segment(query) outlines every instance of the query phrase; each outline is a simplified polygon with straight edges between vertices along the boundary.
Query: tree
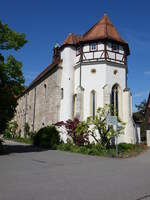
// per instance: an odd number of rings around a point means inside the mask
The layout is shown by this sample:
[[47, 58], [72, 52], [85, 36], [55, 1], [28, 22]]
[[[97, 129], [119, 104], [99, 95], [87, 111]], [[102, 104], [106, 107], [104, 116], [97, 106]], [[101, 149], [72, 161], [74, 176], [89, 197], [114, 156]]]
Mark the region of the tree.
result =
[[100, 108], [100, 106], [97, 110], [96, 116], [93, 118], [94, 117], [89, 117], [86, 122], [79, 123], [78, 128], [77, 126], [77, 130], [79, 133], [81, 129], [82, 132], [87, 132], [92, 136], [96, 143], [97, 143], [103, 148], [104, 148], [108, 149], [111, 145], [112, 138], [113, 140], [115, 136], [119, 136], [122, 132], [124, 128], [124, 123], [118, 118], [119, 125], [116, 132], [112, 126], [107, 125], [107, 116], [110, 115], [111, 109], [111, 107], [107, 105], [105, 105], [104, 108]]
[[[74, 118], [73, 120], [70, 119], [65, 122], [63, 121], [56, 123], [55, 126], [62, 127], [64, 127], [67, 132], [68, 136], [72, 138], [73, 143], [78, 146], [81, 146], [85, 144], [89, 143], [88, 133], [84, 131], [86, 129], [83, 126], [83, 122], [80, 122], [78, 118]], [[81, 128], [79, 128], [80, 130], [79, 132], [77, 128], [78, 124], [80, 124]]]
[[142, 141], [145, 141], [146, 139], [146, 119], [145, 115], [146, 109], [146, 104], [147, 104], [146, 100], [143, 100], [140, 104], [136, 105], [135, 106], [137, 110], [138, 111], [133, 113], [133, 118], [135, 122], [140, 124], [141, 130], [141, 137]]
[[[17, 98], [21, 93], [23, 89], [24, 79], [21, 69], [22, 67], [22, 63], [16, 60], [13, 56], [14, 55], [3, 56], [7, 54], [4, 51], [11, 50], [18, 50], [27, 42], [25, 38], [25, 34], [21, 34], [14, 31], [9, 28], [7, 24], [3, 24], [0, 20], [0, 134], [2, 134], [6, 128], [7, 127], [7, 123], [14, 117], [15, 109], [17, 105]], [[3, 54], [2, 53], [3, 50]]]

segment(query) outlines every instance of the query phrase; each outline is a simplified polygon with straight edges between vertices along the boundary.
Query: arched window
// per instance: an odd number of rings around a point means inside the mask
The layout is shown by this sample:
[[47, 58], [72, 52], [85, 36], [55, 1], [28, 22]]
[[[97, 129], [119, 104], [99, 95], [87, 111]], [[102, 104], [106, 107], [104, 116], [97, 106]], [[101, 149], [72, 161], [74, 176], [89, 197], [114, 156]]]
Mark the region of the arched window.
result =
[[77, 107], [77, 94], [74, 94], [73, 97], [73, 117], [77, 117], [76, 115], [77, 113], [75, 112], [77, 112], [76, 108], [77, 110], [76, 105]]
[[95, 118], [96, 112], [96, 93], [93, 89], [91, 92], [91, 114], [93, 117], [94, 118]]
[[119, 91], [119, 87], [116, 83], [112, 88], [111, 100], [112, 108], [112, 115], [117, 115], [118, 117], [119, 109], [119, 95], [118, 97]]

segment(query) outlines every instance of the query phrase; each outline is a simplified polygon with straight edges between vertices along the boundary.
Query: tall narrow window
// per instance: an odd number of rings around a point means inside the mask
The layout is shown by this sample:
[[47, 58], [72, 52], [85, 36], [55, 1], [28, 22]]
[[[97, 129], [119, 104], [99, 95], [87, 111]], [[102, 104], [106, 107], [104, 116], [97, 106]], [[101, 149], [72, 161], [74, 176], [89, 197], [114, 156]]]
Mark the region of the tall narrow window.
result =
[[93, 117], [94, 118], [95, 118], [96, 112], [96, 92], [93, 90], [91, 93], [91, 113]]
[[73, 97], [73, 117], [76, 117], [76, 110], [77, 98], [77, 94], [74, 94]]
[[119, 89], [117, 84], [113, 86], [112, 91], [111, 99], [112, 109], [112, 115], [117, 115], [118, 117], [119, 110], [118, 99], [118, 95]]
[[62, 87], [61, 89], [61, 99], [63, 99], [64, 95], [64, 91]]
[[44, 90], [45, 95], [45, 99], [46, 101], [46, 97], [47, 93], [46, 95], [47, 91], [46, 90], [47, 86], [48, 85], [44, 84], [44, 88], [45, 92]]

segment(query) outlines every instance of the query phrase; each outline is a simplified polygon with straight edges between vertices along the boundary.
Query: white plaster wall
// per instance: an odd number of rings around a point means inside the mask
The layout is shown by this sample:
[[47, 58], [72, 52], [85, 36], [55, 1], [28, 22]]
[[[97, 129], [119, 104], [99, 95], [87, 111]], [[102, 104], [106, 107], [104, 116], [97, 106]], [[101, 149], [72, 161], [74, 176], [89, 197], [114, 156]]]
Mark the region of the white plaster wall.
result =
[[94, 58], [100, 58], [101, 54], [101, 52], [94, 52]]
[[111, 52], [108, 52], [108, 54], [109, 58], [114, 59], [115, 59], [115, 53]]
[[136, 127], [137, 131], [137, 141], [140, 145], [141, 141], [141, 130], [140, 126], [138, 126]]
[[85, 52], [89, 51], [89, 44], [87, 44], [83, 46], [83, 52]]
[[[126, 72], [125, 68], [117, 67], [102, 63], [97, 64], [93, 63], [95, 64], [82, 65], [82, 86], [84, 89], [84, 119], [90, 115], [90, 94], [92, 90], [95, 90], [96, 91], [97, 103], [97, 107], [102, 107], [104, 104], [103, 99], [104, 101], [103, 94], [103, 87], [106, 85], [110, 86], [109, 87], [110, 93], [111, 95], [111, 89], [115, 83], [119, 84], [121, 90], [121, 94], [122, 96], [122, 92], [125, 87], [126, 83]], [[74, 93], [76, 93], [76, 88], [78, 87], [79, 83], [80, 70], [81, 69], [77, 68], [75, 70], [75, 76]], [[91, 73], [92, 68], [96, 70], [96, 73]], [[114, 74], [114, 70], [117, 70], [117, 74]], [[122, 106], [122, 101], [121, 104]]]
[[79, 55], [75, 57], [75, 61], [76, 63], [80, 61], [80, 55]]
[[[106, 83], [112, 88], [114, 84], [118, 83], [121, 89], [121, 90], [125, 89], [126, 85], [126, 71], [124, 67], [121, 67], [113, 66], [113, 64], [111, 65], [106, 65]], [[116, 69], [117, 71], [117, 72], [115, 75], [114, 72]]]
[[83, 60], [86, 58], [87, 59], [92, 59], [93, 57], [93, 52], [88, 52], [90, 53], [84, 53]]
[[62, 65], [63, 69], [62, 70], [62, 74], [61, 89], [62, 87], [64, 89], [64, 93], [63, 98], [61, 101], [60, 116], [60, 120], [64, 120], [71, 119], [73, 114], [73, 97], [74, 79], [74, 67], [76, 56], [76, 49], [71, 47], [65, 47], [61, 53], [61, 59], [63, 60]]
[[124, 138], [125, 142], [130, 143], [136, 143], [136, 131], [132, 117], [132, 113], [131, 106], [132, 98], [129, 90], [127, 90], [123, 92], [123, 120], [126, 124], [124, 132]]
[[147, 130], [146, 133], [147, 146], [150, 147], [150, 130]]
[[[90, 94], [92, 90], [94, 90], [96, 91], [97, 101], [97, 107], [101, 106], [102, 108], [103, 102], [103, 87], [106, 81], [106, 64], [93, 64], [95, 65], [89, 64], [91, 65], [82, 65], [82, 76], [81, 80], [82, 86], [84, 89], [84, 109], [83, 107], [84, 111], [83, 119], [86, 119], [89, 115], [90, 117]], [[79, 80], [80, 70], [78, 67], [75, 71], [75, 84], [74, 91], [76, 94], [76, 90], [79, 85]], [[91, 73], [92, 68], [93, 69], [96, 69], [96, 73]]]
[[122, 61], [123, 57], [124, 56], [120, 54], [116, 54], [116, 59]]

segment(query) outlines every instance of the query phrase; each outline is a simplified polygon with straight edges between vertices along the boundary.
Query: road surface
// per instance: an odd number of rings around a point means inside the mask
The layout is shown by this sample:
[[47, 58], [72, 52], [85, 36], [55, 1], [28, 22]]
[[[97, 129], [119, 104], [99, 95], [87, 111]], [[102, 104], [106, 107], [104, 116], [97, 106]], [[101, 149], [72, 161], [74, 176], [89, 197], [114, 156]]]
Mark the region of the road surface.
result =
[[7, 150], [7, 154], [0, 156], [0, 200], [137, 200], [150, 199], [150, 150], [149, 150], [134, 158], [122, 159], [116, 159], [93, 156], [89, 156], [65, 152], [50, 150], [41, 150], [33, 148], [28, 145], [24, 145], [12, 142], [6, 145]]

